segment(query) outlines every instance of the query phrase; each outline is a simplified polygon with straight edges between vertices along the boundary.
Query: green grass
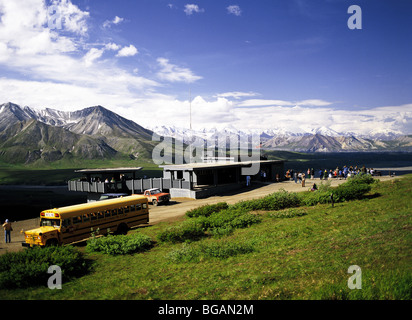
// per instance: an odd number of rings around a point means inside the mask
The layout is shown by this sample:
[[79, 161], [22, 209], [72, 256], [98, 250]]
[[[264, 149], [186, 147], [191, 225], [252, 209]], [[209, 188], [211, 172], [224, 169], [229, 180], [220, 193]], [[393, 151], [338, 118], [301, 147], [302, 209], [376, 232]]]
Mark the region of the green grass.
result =
[[114, 161], [85, 160], [81, 162], [57, 163], [49, 164], [42, 166], [35, 166], [11, 165], [0, 162], [0, 185], [63, 185], [67, 184], [67, 181], [76, 178], [80, 178], [81, 174], [75, 172], [75, 170], [87, 168], [89, 169], [98, 168], [132, 167], [142, 167], [142, 171], [139, 171], [139, 176], [160, 177], [162, 176], [162, 169], [150, 162], [132, 161]]
[[[372, 184], [372, 190], [361, 200], [338, 203], [333, 208], [328, 204], [259, 213], [263, 221], [247, 228], [234, 230], [221, 238], [210, 235], [194, 242], [184, 243], [156, 242], [149, 251], [126, 255], [116, 256], [100, 253], [87, 253], [84, 246], [76, 248], [85, 253], [87, 259], [93, 260], [93, 271], [88, 275], [63, 283], [63, 290], [50, 290], [45, 287], [37, 287], [28, 289], [0, 290], [0, 297], [6, 299], [241, 299], [411, 299], [412, 275], [412, 235], [412, 174], [399, 179], [382, 183]], [[175, 225], [181, 225], [188, 217], [174, 223], [160, 223], [151, 227], [138, 229], [130, 232], [148, 235], [154, 242], [160, 233]], [[350, 276], [347, 272], [350, 265], [359, 265], [362, 271], [362, 290], [350, 290], [347, 285]]]

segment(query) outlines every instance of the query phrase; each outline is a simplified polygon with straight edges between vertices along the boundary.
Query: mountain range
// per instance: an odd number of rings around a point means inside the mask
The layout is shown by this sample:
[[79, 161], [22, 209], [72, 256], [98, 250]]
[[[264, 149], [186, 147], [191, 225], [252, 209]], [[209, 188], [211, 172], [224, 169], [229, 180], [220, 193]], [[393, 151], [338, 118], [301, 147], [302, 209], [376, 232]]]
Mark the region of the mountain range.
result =
[[293, 132], [280, 129], [254, 130], [239, 130], [233, 127], [228, 127], [221, 129], [214, 128], [210, 129], [192, 130], [170, 126], [156, 126], [151, 128], [151, 130], [161, 136], [169, 136], [183, 141], [186, 143], [203, 143], [203, 140], [212, 141], [217, 137], [228, 137], [227, 139], [233, 138], [241, 140], [254, 135], [259, 135], [261, 143], [260, 147], [263, 149], [302, 152], [349, 152], [372, 151], [412, 151], [412, 136], [398, 134], [390, 131], [376, 132], [370, 135], [356, 136], [352, 133], [340, 133], [326, 127], [312, 128], [304, 132]]
[[41, 160], [51, 162], [65, 158], [92, 159], [103, 159], [124, 158], [146, 160], [151, 159], [151, 151], [155, 144], [152, 140], [152, 132], [140, 126], [134, 122], [126, 119], [100, 106], [91, 107], [72, 112], [65, 112], [52, 109], [37, 110], [29, 107], [21, 107], [10, 102], [0, 105], [0, 159], [6, 162], [19, 163], [31, 163]]
[[145, 161], [151, 161], [152, 150], [158, 142], [151, 140], [154, 132], [161, 136], [170, 137], [189, 143], [194, 140], [200, 143], [205, 139], [213, 139], [217, 136], [239, 139], [253, 135], [259, 135], [262, 149], [307, 152], [375, 151], [412, 151], [412, 136], [405, 136], [390, 132], [384, 132], [376, 133], [372, 136], [355, 136], [349, 133], [339, 133], [325, 127], [307, 129], [307, 132], [290, 132], [278, 129], [258, 130], [239, 130], [233, 127], [229, 127], [218, 130], [214, 128], [195, 131], [176, 127], [157, 126], [147, 129], [101, 106], [95, 106], [72, 112], [60, 111], [48, 108], [40, 110], [8, 102], [0, 105], [0, 160], [9, 163], [18, 163], [27, 164], [42, 161], [48, 163], [64, 159], [91, 159], [135, 159]]

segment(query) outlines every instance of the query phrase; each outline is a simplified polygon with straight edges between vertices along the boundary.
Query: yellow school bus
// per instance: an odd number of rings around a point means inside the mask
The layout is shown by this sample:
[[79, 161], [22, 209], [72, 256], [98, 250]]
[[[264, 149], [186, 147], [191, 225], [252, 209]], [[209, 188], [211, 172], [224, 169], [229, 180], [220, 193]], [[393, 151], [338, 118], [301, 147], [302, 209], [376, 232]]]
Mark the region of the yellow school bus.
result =
[[109, 232], [126, 233], [129, 228], [149, 222], [149, 218], [148, 201], [146, 197], [138, 195], [132, 195], [118, 198], [87, 203], [42, 211], [40, 215], [40, 227], [25, 232], [25, 243], [22, 245], [27, 247], [66, 244], [83, 240], [89, 238], [93, 232], [99, 230], [99, 234], [105, 234]]

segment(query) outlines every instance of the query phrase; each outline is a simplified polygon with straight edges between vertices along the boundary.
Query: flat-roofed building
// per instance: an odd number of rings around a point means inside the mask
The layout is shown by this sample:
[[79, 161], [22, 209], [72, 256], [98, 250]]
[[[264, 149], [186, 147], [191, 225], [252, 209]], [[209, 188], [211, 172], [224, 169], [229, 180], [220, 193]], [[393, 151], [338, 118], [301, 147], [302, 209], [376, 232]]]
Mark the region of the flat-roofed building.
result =
[[88, 201], [95, 201], [100, 199], [103, 194], [136, 194], [143, 193], [145, 189], [157, 188], [163, 191], [170, 192], [172, 198], [182, 197], [193, 198], [204, 198], [210, 196], [241, 189], [246, 186], [246, 176], [242, 171], [252, 166], [258, 166], [259, 170], [255, 175], [249, 176], [252, 183], [256, 181], [271, 182], [281, 181], [284, 175], [284, 161], [276, 160], [262, 160], [245, 162], [224, 161], [201, 163], [194, 163], [175, 165], [160, 165], [163, 170], [163, 178], [142, 177], [141, 167], [127, 168], [89, 169], [76, 170], [76, 172], [83, 175], [81, 178], [69, 181], [68, 185], [69, 191], [88, 192]]
[[265, 181], [270, 182], [281, 181], [284, 175], [284, 161], [278, 160], [258, 160], [260, 161], [238, 162], [193, 163], [176, 165], [162, 165], [163, 171], [163, 179], [169, 179], [176, 180], [180, 179], [189, 183], [191, 189], [170, 188], [171, 197], [178, 197], [201, 198], [222, 193], [222, 192], [235, 190], [245, 186], [246, 182], [246, 175], [242, 175], [242, 170], [258, 164], [259, 168], [258, 173], [250, 177], [251, 181]]

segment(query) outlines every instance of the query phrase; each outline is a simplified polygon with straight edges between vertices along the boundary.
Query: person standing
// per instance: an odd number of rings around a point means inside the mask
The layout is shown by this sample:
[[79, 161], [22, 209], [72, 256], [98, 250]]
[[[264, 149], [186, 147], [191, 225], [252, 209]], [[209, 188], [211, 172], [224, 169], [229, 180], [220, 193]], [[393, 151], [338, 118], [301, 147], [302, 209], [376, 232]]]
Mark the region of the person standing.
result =
[[2, 225], [5, 232], [5, 243], [10, 243], [11, 241], [11, 236], [12, 226], [8, 219], [6, 219], [4, 224]]

